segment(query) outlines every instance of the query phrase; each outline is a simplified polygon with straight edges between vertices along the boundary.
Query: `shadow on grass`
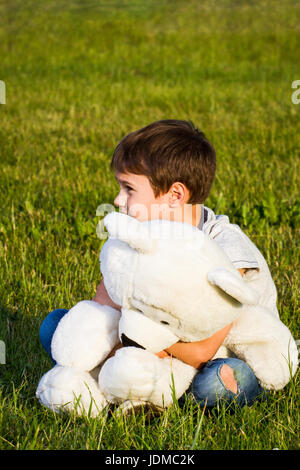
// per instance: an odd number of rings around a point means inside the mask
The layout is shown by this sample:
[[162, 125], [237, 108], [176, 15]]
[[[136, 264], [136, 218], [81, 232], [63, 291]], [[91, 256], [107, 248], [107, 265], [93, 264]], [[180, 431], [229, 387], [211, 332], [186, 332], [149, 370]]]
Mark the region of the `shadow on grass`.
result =
[[0, 339], [5, 343], [5, 359], [1, 365], [0, 384], [6, 392], [12, 391], [12, 388], [19, 388], [25, 382], [29, 385], [25, 388], [30, 396], [34, 392], [38, 381], [43, 373], [51, 367], [51, 361], [43, 349], [39, 339], [39, 331], [41, 319], [36, 316], [25, 314], [18, 308], [14, 309], [2, 304], [0, 307]]

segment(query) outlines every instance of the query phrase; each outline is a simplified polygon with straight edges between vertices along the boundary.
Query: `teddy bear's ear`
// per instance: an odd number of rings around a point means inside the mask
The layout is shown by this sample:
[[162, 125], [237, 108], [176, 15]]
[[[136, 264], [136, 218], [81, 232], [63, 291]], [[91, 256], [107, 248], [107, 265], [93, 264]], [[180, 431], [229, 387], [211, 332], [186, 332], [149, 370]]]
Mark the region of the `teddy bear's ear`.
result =
[[103, 222], [109, 234], [110, 238], [114, 238], [124, 242], [134, 249], [141, 252], [152, 252], [156, 250], [158, 240], [151, 238], [147, 225], [143, 224], [134, 218], [125, 214], [115, 212], [111, 212], [104, 217]]
[[229, 295], [238, 301], [243, 304], [250, 305], [256, 305], [258, 302], [258, 294], [251, 288], [250, 288], [237, 272], [236, 274], [231, 272], [226, 269], [222, 268], [217, 268], [210, 271], [207, 276], [209, 282], [212, 284], [217, 286]]

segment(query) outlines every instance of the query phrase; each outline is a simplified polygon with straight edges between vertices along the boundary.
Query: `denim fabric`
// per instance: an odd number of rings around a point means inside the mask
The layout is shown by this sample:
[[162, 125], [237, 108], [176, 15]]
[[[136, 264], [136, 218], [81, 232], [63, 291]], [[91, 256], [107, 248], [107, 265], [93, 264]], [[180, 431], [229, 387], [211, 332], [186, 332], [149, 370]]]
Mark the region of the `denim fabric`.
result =
[[39, 334], [42, 345], [46, 351], [50, 356], [53, 362], [56, 363], [53, 358], [51, 352], [51, 342], [55, 331], [58, 324], [61, 319], [68, 311], [67, 309], [56, 309], [49, 313], [43, 322], [40, 328]]
[[[194, 378], [190, 388], [180, 400], [180, 404], [183, 404], [187, 396], [192, 396], [192, 399], [198, 403], [201, 407], [213, 408], [219, 403], [224, 402], [228, 404], [233, 402], [237, 405], [241, 407], [245, 405], [251, 406], [257, 398], [264, 398], [265, 390], [259, 384], [255, 375], [251, 368], [243, 361], [237, 358], [222, 358], [208, 361], [205, 366], [200, 370]], [[238, 389], [236, 394], [227, 388], [220, 377], [221, 368], [226, 363], [233, 371], [237, 383]]]

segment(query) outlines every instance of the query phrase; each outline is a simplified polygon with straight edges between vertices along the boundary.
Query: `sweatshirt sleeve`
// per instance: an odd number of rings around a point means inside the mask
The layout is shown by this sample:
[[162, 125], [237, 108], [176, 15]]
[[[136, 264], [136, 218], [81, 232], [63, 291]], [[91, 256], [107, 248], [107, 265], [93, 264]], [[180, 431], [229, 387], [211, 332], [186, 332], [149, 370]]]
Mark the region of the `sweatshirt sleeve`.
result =
[[224, 228], [224, 230], [217, 235], [214, 239], [227, 255], [233, 264], [237, 269], [245, 268], [250, 269], [259, 269], [259, 265], [253, 250], [252, 249], [250, 244], [245, 239], [238, 226], [232, 228]]
[[245, 268], [259, 270], [259, 265], [253, 244], [249, 238], [242, 231], [238, 225], [230, 223], [228, 216], [224, 215], [216, 215], [209, 209], [207, 220], [203, 226], [203, 231], [216, 241], [226, 254], [237, 269]]
[[209, 237], [215, 240], [227, 255], [233, 264], [237, 269], [246, 268], [244, 278], [246, 282], [251, 282], [251, 287], [257, 291], [259, 295], [259, 305], [269, 308], [276, 317], [279, 318], [277, 307], [277, 290], [273, 280], [267, 263], [262, 254], [256, 246], [250, 239], [241, 229], [238, 225], [230, 223], [228, 216], [224, 215], [215, 215], [211, 209], [205, 207], [206, 212], [202, 229]]

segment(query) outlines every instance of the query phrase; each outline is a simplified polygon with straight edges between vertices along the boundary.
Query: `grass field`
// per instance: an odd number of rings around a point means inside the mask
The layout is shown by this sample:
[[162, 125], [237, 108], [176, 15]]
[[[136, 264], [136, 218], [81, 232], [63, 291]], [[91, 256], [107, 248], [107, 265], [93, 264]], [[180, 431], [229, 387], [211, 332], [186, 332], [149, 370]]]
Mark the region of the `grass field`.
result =
[[300, 4], [291, 0], [271, 1], [206, 0], [202, 1], [154, 0], [114, 1], [78, 0], [1, 0], [0, 5], [0, 79], [6, 83], [6, 105], [0, 104], [0, 338], [6, 344], [6, 364], [0, 365], [0, 449], [299, 449], [299, 379], [297, 375], [281, 392], [271, 392], [267, 401], [229, 414], [224, 407], [207, 415], [192, 405], [182, 411], [176, 405], [148, 423], [144, 414], [123, 418], [106, 414], [97, 419], [56, 415], [36, 402], [35, 391], [39, 379], [52, 365], [39, 343], [38, 332], [42, 320], [53, 308], [70, 307], [80, 300], [92, 298], [100, 278], [98, 256], [102, 245], [96, 234], [96, 209], [102, 202], [113, 203], [118, 187], [109, 169], [110, 158], [117, 143], [126, 134], [155, 120], [171, 118], [191, 120], [205, 132], [216, 148], [218, 159], [217, 178], [206, 204], [218, 213], [225, 213], [249, 235], [268, 261], [279, 294], [278, 307], [281, 319], [299, 339], [299, 238], [300, 206], [299, 156], [300, 106], [292, 103], [292, 82], [300, 78], [299, 55]]

